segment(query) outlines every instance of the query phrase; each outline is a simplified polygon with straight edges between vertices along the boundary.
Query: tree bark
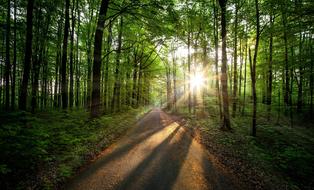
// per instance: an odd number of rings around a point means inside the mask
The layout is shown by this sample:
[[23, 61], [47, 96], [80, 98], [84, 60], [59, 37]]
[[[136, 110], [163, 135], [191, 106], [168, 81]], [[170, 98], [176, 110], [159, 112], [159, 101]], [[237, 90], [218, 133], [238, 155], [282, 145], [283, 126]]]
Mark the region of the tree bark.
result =
[[32, 31], [33, 23], [33, 12], [34, 0], [28, 0], [27, 11], [27, 19], [26, 38], [25, 53], [24, 66], [22, 82], [20, 90], [19, 103], [19, 108], [22, 110], [26, 110], [27, 100], [27, 91], [29, 79], [31, 65], [32, 49], [32, 41], [33, 33], [32, 35], [33, 29]]
[[270, 119], [271, 112], [272, 98], [272, 89], [273, 73], [272, 69], [273, 61], [273, 25], [274, 21], [273, 16], [273, 10], [271, 10], [270, 19], [270, 31], [269, 48], [269, 55], [268, 72], [268, 78], [267, 95], [267, 99], [266, 104], [267, 102], [267, 109], [268, 115], [267, 117], [269, 121]]
[[[259, 7], [258, 0], [255, 0], [256, 18], [256, 36], [255, 47], [254, 52], [253, 63], [250, 61], [251, 74], [252, 86], [253, 106], [252, 123], [252, 136], [256, 137], [256, 120], [257, 108], [257, 104], [256, 85], [256, 66], [258, 53], [259, 39], [260, 35], [260, 31], [259, 12]], [[251, 60], [251, 58], [249, 59]]]
[[61, 69], [61, 85], [62, 103], [62, 108], [65, 109], [68, 107], [68, 90], [67, 73], [66, 75], [67, 67], [67, 52], [68, 42], [69, 24], [69, 12], [70, 0], [66, 0], [65, 11], [65, 23], [64, 30], [63, 47]]
[[6, 55], [5, 72], [5, 93], [5, 109], [8, 111], [10, 108], [10, 72], [11, 68], [10, 59], [10, 38], [11, 32], [10, 34], [11, 22], [11, 18], [10, 14], [11, 6], [11, 2], [12, 1], [8, 0], [7, 11], [6, 29]]
[[[244, 115], [246, 102], [246, 93], [247, 77], [247, 62], [248, 46], [248, 36], [246, 36], [245, 43], [245, 54], [244, 58], [245, 56], [244, 67], [244, 79], [243, 84], [244, 82], [243, 87], [244, 85], [243, 94], [243, 102], [242, 115]], [[245, 32], [247, 35], [248, 31], [248, 27], [246, 24], [246, 32]]]
[[191, 112], [191, 105], [192, 107], [191, 98], [191, 50], [190, 52], [191, 45], [191, 41], [190, 37], [191, 35], [189, 30], [188, 35], [188, 82], [189, 80], [188, 85], [188, 109], [190, 114]]
[[40, 29], [41, 27], [40, 22], [42, 18], [41, 17], [42, 11], [40, 6], [39, 9], [39, 10], [35, 12], [37, 24], [36, 28], [37, 28], [36, 34], [35, 36], [36, 38], [34, 58], [32, 70], [33, 77], [31, 78], [33, 79], [32, 84], [32, 91], [31, 108], [31, 112], [34, 113], [37, 107], [37, 98], [39, 83], [39, 75], [40, 67], [42, 59], [43, 49], [42, 45], [43, 39], [40, 38], [41, 33]]
[[221, 129], [226, 130], [231, 130], [230, 119], [229, 110], [229, 106], [228, 87], [227, 66], [227, 62], [226, 45], [226, 37], [227, 33], [226, 28], [226, 7], [227, 1], [225, 0], [219, 0], [219, 2], [221, 9], [221, 27], [222, 47], [222, 58], [221, 77], [222, 90], [223, 106], [223, 117]]
[[172, 59], [173, 63], [173, 68], [172, 72], [173, 76], [173, 111], [175, 112], [177, 111], [176, 108], [177, 98], [176, 79], [176, 68], [177, 70], [176, 66], [177, 67], [176, 65], [175, 52], [173, 52], [173, 57], [172, 55], [173, 61]]
[[109, 70], [110, 54], [109, 54], [111, 50], [112, 38], [112, 22], [110, 19], [108, 29], [107, 47], [106, 49], [107, 53], [107, 54], [105, 66], [105, 78], [104, 95], [104, 107], [106, 114], [109, 110], [108, 109], [109, 100], [108, 102], [109, 97], [108, 93], [109, 83]]
[[116, 65], [114, 77], [115, 79], [114, 86], [114, 90], [112, 100], [111, 108], [112, 112], [120, 111], [120, 90], [121, 86], [120, 71], [120, 62], [121, 56], [122, 38], [123, 22], [123, 18], [121, 15], [120, 21], [120, 25], [118, 37], [118, 44], [116, 58]]
[[71, 108], [73, 107], [74, 97], [74, 71], [73, 67], [74, 63], [74, 58], [73, 54], [74, 50], [74, 37], [75, 23], [74, 6], [75, 8], [74, 2], [75, 4], [75, 0], [72, 0], [71, 17], [72, 22], [71, 31], [71, 35], [70, 39], [71, 43], [70, 48], [71, 46], [70, 55], [70, 84], [69, 101], [69, 107]]
[[100, 114], [100, 70], [102, 62], [102, 57], [101, 59], [102, 51], [102, 47], [103, 33], [105, 20], [108, 7], [109, 3], [109, 0], [102, 0], [101, 3], [98, 19], [97, 26], [95, 33], [94, 50], [93, 73], [92, 80], [92, 94], [91, 113], [91, 117], [98, 117]]
[[76, 45], [76, 99], [75, 103], [76, 107], [79, 107], [80, 101], [79, 102], [80, 98], [80, 67], [79, 50], [79, 44], [80, 26], [80, 13], [78, 0], [76, 2], [76, 12], [78, 20], [77, 32]]
[[13, 71], [12, 78], [11, 95], [11, 109], [13, 110], [15, 109], [15, 105], [16, 93], [15, 94], [16, 86], [16, 71], [17, 53], [17, 45], [16, 41], [17, 41], [16, 35], [17, 31], [16, 32], [17, 22], [16, 16], [17, 5], [16, 0], [14, 0], [14, 23], [13, 36], [14, 40], [13, 45]]
[[282, 19], [284, 30], [284, 43], [285, 53], [284, 57], [285, 67], [285, 78], [284, 78], [285, 83], [284, 102], [286, 107], [286, 109], [288, 105], [289, 107], [290, 91], [290, 86], [289, 88], [290, 83], [289, 70], [288, 53], [288, 45], [287, 28], [286, 24], [287, 20], [285, 11], [284, 9], [282, 15]]
[[215, 71], [216, 77], [215, 82], [216, 80], [216, 86], [218, 101], [219, 115], [220, 113], [220, 118], [221, 120], [223, 116], [222, 112], [221, 103], [221, 95], [219, 81], [220, 77], [219, 76], [218, 57], [218, 40], [219, 42], [218, 35], [218, 12], [216, 3], [214, 3], [214, 35], [215, 53]]
[[235, 32], [234, 43], [234, 55], [233, 72], [233, 85], [234, 83], [233, 92], [233, 100], [232, 113], [232, 117], [235, 117], [237, 108], [237, 103], [238, 99], [237, 97], [238, 85], [238, 81], [237, 64], [237, 57], [238, 59], [237, 50], [237, 38], [238, 32], [237, 34], [238, 26], [238, 3], [236, 3], [235, 8], [235, 24], [234, 28]]

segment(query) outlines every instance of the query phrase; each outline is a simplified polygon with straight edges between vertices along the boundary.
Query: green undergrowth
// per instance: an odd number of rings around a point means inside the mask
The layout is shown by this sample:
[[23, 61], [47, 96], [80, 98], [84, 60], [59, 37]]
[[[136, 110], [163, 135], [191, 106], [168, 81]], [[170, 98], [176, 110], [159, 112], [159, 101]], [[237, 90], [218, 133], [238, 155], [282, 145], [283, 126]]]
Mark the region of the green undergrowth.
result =
[[222, 163], [228, 167], [243, 180], [246, 184], [250, 183], [252, 185], [247, 189], [312, 189], [314, 185], [314, 128], [309, 124], [311, 121], [295, 121], [292, 129], [289, 121], [290, 119], [281, 115], [279, 122], [276, 114], [272, 114], [269, 122], [266, 115], [261, 110], [257, 122], [257, 137], [250, 136], [251, 130], [251, 117], [247, 111], [244, 115], [238, 114], [232, 119], [231, 123], [233, 128], [232, 132], [224, 132], [219, 129], [220, 125], [218, 114], [208, 114], [209, 116], [201, 118], [186, 115], [187, 120], [187, 126], [199, 131], [199, 139], [209, 150], [215, 154]]
[[1, 113], [0, 144], [1, 151], [0, 158], [0, 184], [1, 189], [54, 189], [72, 175], [74, 175], [78, 168], [86, 163], [106, 147], [111, 144], [131, 127], [148, 109], [142, 108], [138, 109], [132, 109], [126, 112], [112, 115], [106, 115], [99, 118], [91, 120], [88, 113], [82, 110], [78, 111], [67, 111], [69, 112], [55, 111], [43, 112], [35, 114], [31, 114], [26, 112]]

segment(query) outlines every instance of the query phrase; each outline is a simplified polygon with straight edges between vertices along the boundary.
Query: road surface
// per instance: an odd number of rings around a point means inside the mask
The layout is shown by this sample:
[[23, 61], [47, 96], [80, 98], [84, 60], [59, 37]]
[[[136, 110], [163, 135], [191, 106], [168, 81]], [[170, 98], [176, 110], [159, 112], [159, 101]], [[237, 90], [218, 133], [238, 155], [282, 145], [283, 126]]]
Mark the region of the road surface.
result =
[[122, 139], [108, 148], [94, 161], [70, 181], [65, 187], [65, 189], [83, 190], [184, 190], [198, 190], [213, 189], [218, 190], [239, 189], [230, 174], [226, 172], [214, 161], [213, 156], [208, 153], [199, 143], [194, 140], [184, 127], [177, 122], [174, 117], [169, 115], [158, 109], [154, 109], [140, 120], [137, 123]]

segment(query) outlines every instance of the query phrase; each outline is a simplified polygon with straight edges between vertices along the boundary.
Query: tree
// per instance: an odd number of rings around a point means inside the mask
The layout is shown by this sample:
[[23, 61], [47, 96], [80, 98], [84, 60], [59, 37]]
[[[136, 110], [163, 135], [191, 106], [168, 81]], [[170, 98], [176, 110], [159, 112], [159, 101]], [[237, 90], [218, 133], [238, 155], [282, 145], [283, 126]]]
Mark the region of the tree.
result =
[[99, 12], [97, 26], [95, 33], [94, 50], [93, 72], [92, 85], [92, 94], [91, 113], [91, 117], [95, 117], [99, 116], [100, 112], [100, 71], [102, 60], [101, 56], [102, 52], [102, 45], [103, 33], [105, 21], [106, 16], [109, 3], [109, 0], [102, 0]]
[[9, 110], [10, 108], [10, 71], [11, 67], [10, 60], [10, 35], [11, 17], [10, 13], [11, 7], [11, 2], [10, 0], [8, 1], [7, 14], [6, 32], [6, 56], [5, 73], [5, 84], [6, 88], [5, 93], [6, 91], [5, 100], [5, 106], [6, 110]]
[[257, 103], [256, 84], [256, 67], [258, 52], [259, 43], [260, 33], [259, 8], [258, 0], [255, 0], [256, 21], [256, 36], [254, 54], [253, 61], [252, 63], [251, 56], [251, 52], [249, 49], [250, 53], [250, 67], [251, 75], [252, 87], [253, 105], [252, 124], [252, 136], [256, 137], [256, 125]]
[[227, 67], [227, 63], [226, 42], [227, 35], [226, 26], [227, 25], [226, 20], [226, 8], [227, 0], [219, 0], [219, 2], [221, 9], [221, 28], [222, 48], [222, 55], [221, 78], [222, 90], [223, 110], [223, 115], [221, 129], [226, 130], [231, 130], [230, 120], [229, 107], [228, 87]]
[[65, 5], [65, 20], [64, 31], [63, 44], [62, 53], [61, 72], [61, 84], [62, 102], [62, 108], [65, 109], [68, 107], [68, 92], [67, 73], [67, 53], [69, 29], [69, 14], [70, 0], [66, 0]]
[[31, 65], [32, 50], [33, 26], [33, 12], [34, 0], [28, 0], [27, 9], [27, 19], [26, 38], [25, 53], [24, 66], [22, 82], [20, 90], [19, 103], [19, 108], [22, 110], [26, 110], [27, 100], [27, 91], [29, 78]]
[[115, 82], [114, 83], [114, 88], [112, 100], [111, 107], [111, 111], [113, 112], [120, 111], [120, 89], [121, 85], [120, 72], [121, 53], [122, 43], [123, 22], [123, 17], [121, 16], [120, 20], [120, 24], [118, 38], [118, 45], [117, 50], [115, 70], [114, 77]]

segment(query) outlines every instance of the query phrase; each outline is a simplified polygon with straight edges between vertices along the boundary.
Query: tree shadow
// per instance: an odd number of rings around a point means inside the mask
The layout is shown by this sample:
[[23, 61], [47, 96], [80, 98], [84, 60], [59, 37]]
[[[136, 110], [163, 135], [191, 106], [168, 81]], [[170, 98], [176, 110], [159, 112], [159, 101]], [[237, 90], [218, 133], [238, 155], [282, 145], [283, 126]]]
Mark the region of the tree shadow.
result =
[[208, 186], [208, 189], [223, 190], [232, 190], [236, 188], [236, 189], [240, 189], [233, 182], [223, 170], [222, 168], [217, 168], [216, 164], [215, 166], [215, 161], [211, 161], [207, 154], [203, 154], [201, 158], [202, 160], [202, 165], [204, 177], [206, 178]]
[[115, 160], [120, 158], [131, 150], [138, 145], [148, 139], [155, 134], [156, 134], [166, 128], [173, 123], [176, 122], [168, 116], [164, 117], [167, 121], [166, 123], [162, 122], [161, 116], [162, 112], [160, 112], [157, 114], [152, 112], [146, 116], [136, 123], [137, 127], [134, 128], [134, 130], [130, 131], [130, 134], [126, 140], [126, 141], [116, 148], [112, 152], [105, 156], [97, 160], [97, 161], [90, 165], [82, 172], [70, 181], [65, 187], [71, 186], [77, 182], [82, 181], [88, 178], [92, 174], [102, 169], [102, 167], [106, 165]]
[[189, 151], [190, 146], [192, 139], [190, 135], [183, 130], [178, 132], [181, 126], [177, 126], [174, 130], [170, 135], [153, 150], [151, 154], [144, 159], [138, 166], [131, 171], [127, 177], [113, 189], [125, 190], [126, 189], [150, 189], [148, 190], [160, 189], [164, 190], [171, 189], [175, 183], [178, 176], [181, 168], [184, 162]]

